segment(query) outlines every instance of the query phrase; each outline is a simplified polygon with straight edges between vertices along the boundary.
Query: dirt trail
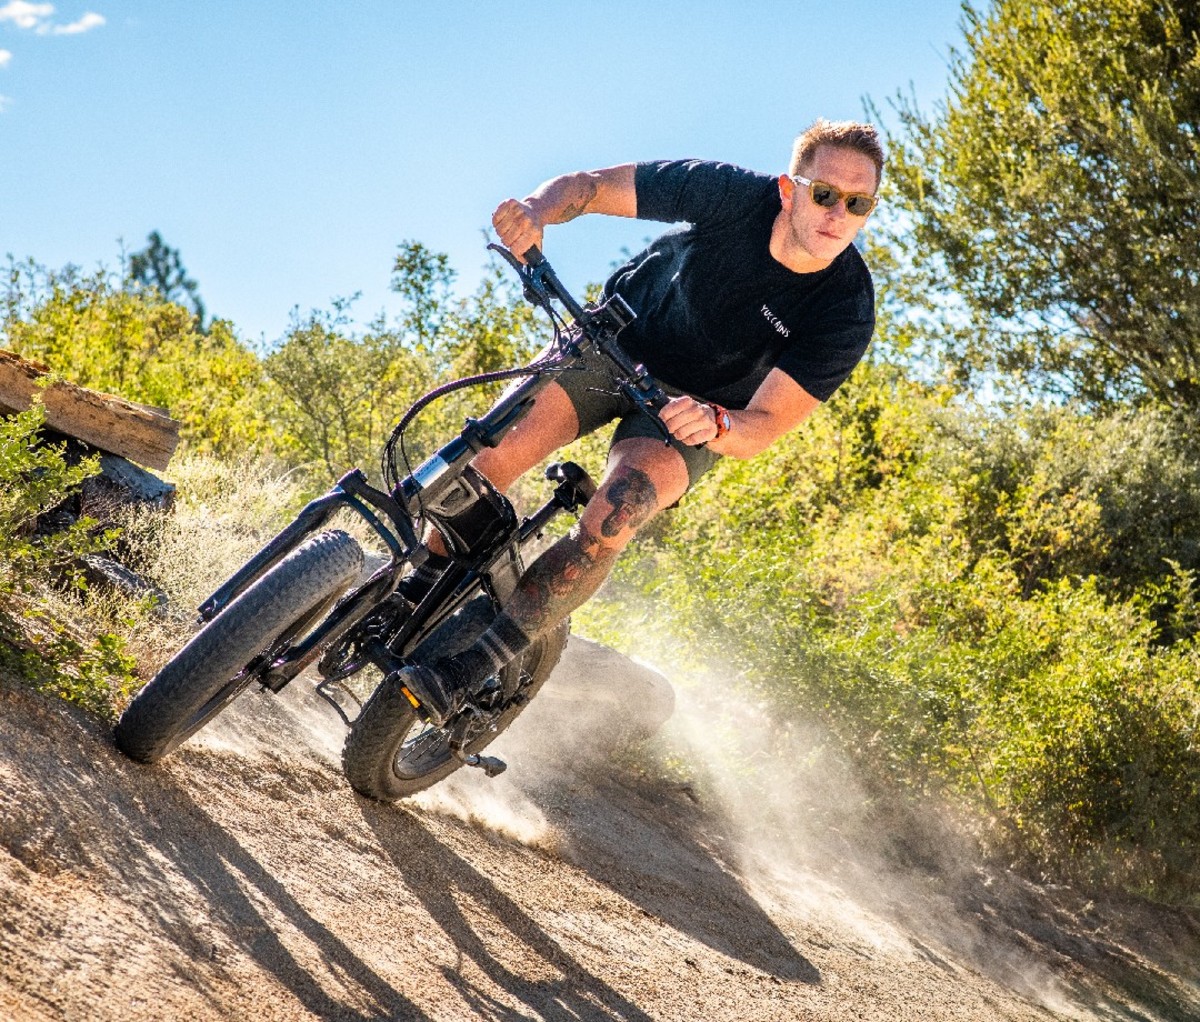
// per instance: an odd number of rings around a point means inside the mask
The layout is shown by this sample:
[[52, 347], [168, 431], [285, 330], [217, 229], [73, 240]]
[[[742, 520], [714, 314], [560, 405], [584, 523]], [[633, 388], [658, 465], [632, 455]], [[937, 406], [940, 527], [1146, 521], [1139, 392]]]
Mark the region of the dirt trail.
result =
[[689, 705], [652, 755], [612, 757], [583, 738], [597, 734], [603, 714], [580, 721], [579, 681], [589, 651], [576, 644], [543, 696], [496, 746], [513, 764], [503, 777], [464, 776], [412, 803], [386, 807], [353, 796], [335, 766], [341, 728], [295, 684], [280, 698], [250, 694], [216, 733], [155, 768], [136, 766], [118, 755], [104, 726], [66, 706], [0, 680], [0, 1019], [7, 1020], [568, 1020], [903, 1020], [1200, 1019], [1200, 922], [1195, 915], [1126, 902], [1096, 905], [1069, 891], [1040, 889], [965, 861], [943, 835], [907, 855], [866, 849], [847, 812], [848, 786], [819, 791], [812, 773], [787, 772], [781, 792], [738, 804], [739, 771], [705, 785], [703, 798], [654, 762], [697, 755], [688, 738]]

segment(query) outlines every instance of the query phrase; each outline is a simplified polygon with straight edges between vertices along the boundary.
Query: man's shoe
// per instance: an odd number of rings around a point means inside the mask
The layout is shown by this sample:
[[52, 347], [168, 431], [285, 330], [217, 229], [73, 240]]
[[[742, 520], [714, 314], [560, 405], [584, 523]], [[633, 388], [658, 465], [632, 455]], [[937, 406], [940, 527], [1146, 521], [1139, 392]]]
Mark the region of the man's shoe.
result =
[[435, 666], [413, 665], [401, 669], [392, 677], [420, 703], [420, 709], [428, 722], [439, 728], [465, 705], [469, 691], [464, 679], [458, 678], [453, 670], [445, 670], [445, 661], [439, 661]]

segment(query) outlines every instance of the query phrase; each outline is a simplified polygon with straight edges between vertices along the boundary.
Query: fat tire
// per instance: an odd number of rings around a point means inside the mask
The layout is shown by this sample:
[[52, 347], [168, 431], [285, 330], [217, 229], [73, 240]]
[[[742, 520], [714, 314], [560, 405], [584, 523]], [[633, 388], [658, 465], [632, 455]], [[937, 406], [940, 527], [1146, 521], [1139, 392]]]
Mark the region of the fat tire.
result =
[[[360, 794], [378, 801], [389, 802], [411, 796], [437, 783], [464, 765], [450, 752], [447, 733], [430, 727], [415, 740], [428, 742], [428, 748], [419, 758], [412, 755], [402, 764], [411, 770], [402, 774], [395, 769], [405, 745], [422, 722], [398, 683], [386, 677], [364, 706], [346, 739], [343, 751], [343, 770], [351, 786]], [[528, 675], [520, 698], [503, 709], [490, 728], [466, 746], [467, 753], [478, 753], [510, 725], [556, 667], [567, 641], [569, 622], [564, 621], [547, 635], [535, 640], [519, 659], [505, 668], [500, 677], [508, 685], [518, 671]], [[495, 615], [495, 605], [485, 596], [479, 596], [438, 627], [414, 650], [413, 658], [428, 662], [463, 651], [488, 627]]]
[[115, 726], [114, 737], [118, 748], [133, 760], [151, 764], [166, 756], [217, 715], [255, 679], [253, 673], [243, 673], [244, 667], [288, 632], [304, 628], [314, 616], [361, 576], [364, 555], [358, 543], [344, 532], [334, 530], [315, 535], [287, 555], [203, 627], [135, 696]]

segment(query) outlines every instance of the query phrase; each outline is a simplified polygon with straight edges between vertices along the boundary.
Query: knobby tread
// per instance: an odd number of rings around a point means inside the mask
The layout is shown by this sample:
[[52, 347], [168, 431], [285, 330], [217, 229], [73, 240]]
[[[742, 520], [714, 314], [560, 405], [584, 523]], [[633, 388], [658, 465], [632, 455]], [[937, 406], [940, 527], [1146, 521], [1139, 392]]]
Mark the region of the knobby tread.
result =
[[[398, 685], [385, 679], [367, 701], [346, 740], [343, 750], [343, 770], [352, 787], [361, 794], [384, 803], [407, 797], [436, 784], [462, 765], [452, 756], [444, 737], [427, 770], [405, 777], [395, 771], [395, 762], [406, 737], [420, 718]], [[468, 745], [468, 752], [478, 753], [510, 725], [557, 665], [566, 643], [570, 622], [564, 622], [551, 633], [535, 641], [520, 660], [505, 669], [504, 679], [511, 672], [525, 670], [531, 677], [524, 690], [524, 701], [509, 706], [498, 718], [493, 729]], [[427, 662], [462, 651], [485, 630], [494, 615], [494, 607], [486, 597], [479, 597], [432, 633], [416, 651], [414, 656]]]
[[[150, 763], [162, 758], [228, 704], [249, 681], [234, 683], [242, 668], [292, 626], [301, 621], [361, 576], [364, 554], [355, 539], [338, 530], [319, 533], [296, 548], [201, 629], [135, 696], [115, 727], [114, 737], [119, 748], [134, 760]], [[198, 721], [194, 718], [216, 699], [213, 709]]]

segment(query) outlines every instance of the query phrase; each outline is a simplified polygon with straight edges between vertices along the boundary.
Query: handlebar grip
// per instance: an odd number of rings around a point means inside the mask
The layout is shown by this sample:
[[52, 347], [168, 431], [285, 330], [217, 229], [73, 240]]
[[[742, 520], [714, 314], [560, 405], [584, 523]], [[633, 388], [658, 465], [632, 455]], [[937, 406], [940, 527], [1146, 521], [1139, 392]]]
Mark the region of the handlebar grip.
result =
[[656, 410], [662, 409], [670, 400], [669, 396], [656, 381], [649, 377], [649, 385], [643, 387], [651, 404]]
[[542, 264], [545, 260], [543, 254], [537, 246], [531, 246], [522, 256], [523, 261], [530, 267], [536, 267]]

